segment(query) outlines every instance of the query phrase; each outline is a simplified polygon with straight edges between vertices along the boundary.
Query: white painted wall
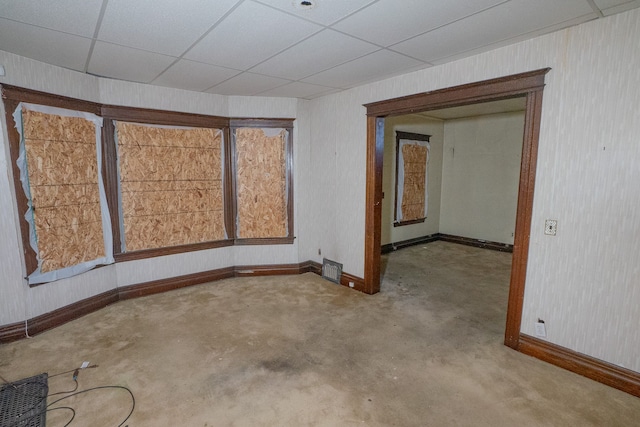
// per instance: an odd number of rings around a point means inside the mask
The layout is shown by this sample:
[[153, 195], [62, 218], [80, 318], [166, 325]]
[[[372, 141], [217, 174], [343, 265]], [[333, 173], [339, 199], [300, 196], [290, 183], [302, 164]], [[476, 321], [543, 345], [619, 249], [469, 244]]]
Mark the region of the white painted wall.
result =
[[[546, 321], [549, 342], [640, 372], [640, 336], [637, 332], [640, 307], [640, 193], [637, 188], [640, 177], [640, 110], [637, 103], [640, 98], [640, 10], [635, 10], [612, 16], [457, 61], [359, 87], [312, 101], [313, 120], [311, 138], [312, 157], [319, 164], [312, 168], [314, 182], [332, 187], [320, 189], [321, 195], [328, 197], [317, 203], [315, 237], [351, 274], [362, 275], [364, 268], [364, 243], [366, 147], [366, 103], [548, 67], [552, 68], [546, 78], [541, 125], [529, 260], [526, 280], [522, 332], [535, 335], [534, 323], [539, 317]], [[558, 219], [558, 236], [550, 237], [543, 234], [545, 218]]]
[[448, 120], [444, 124], [444, 149], [442, 173], [442, 199], [440, 217], [440, 232], [453, 235], [502, 243], [513, 244], [514, 237], [520, 167], [522, 149], [524, 122], [524, 112], [517, 112]]
[[[289, 264], [309, 259], [306, 254], [302, 255], [298, 246], [299, 238], [291, 245], [247, 246], [227, 247], [119, 263], [94, 270], [76, 277], [29, 289], [24, 278], [26, 273], [21, 251], [21, 242], [11, 170], [7, 136], [4, 120], [0, 120], [0, 142], [2, 146], [0, 153], [0, 326], [22, 321], [118, 287], [236, 265]], [[294, 213], [299, 220], [294, 220], [294, 235], [298, 236], [299, 230], [310, 227], [298, 214], [298, 198], [307, 193], [305, 186], [310, 183], [309, 124], [309, 102], [288, 98], [246, 97], [228, 97], [93, 77], [0, 51], [0, 63], [6, 68], [6, 76], [0, 77], [0, 82], [41, 91], [107, 104], [224, 116], [244, 117], [297, 118], [294, 124]], [[300, 109], [301, 117], [297, 117]]]
[[[395, 243], [439, 232], [440, 222], [443, 143], [444, 137], [444, 121], [416, 115], [405, 115], [403, 116], [389, 117], [385, 119], [383, 172], [383, 187], [384, 197], [382, 207], [382, 231], [381, 244]], [[393, 227], [395, 205], [396, 151], [396, 131], [408, 132], [431, 135], [428, 168], [428, 204], [427, 217], [424, 223], [414, 224], [397, 227]]]

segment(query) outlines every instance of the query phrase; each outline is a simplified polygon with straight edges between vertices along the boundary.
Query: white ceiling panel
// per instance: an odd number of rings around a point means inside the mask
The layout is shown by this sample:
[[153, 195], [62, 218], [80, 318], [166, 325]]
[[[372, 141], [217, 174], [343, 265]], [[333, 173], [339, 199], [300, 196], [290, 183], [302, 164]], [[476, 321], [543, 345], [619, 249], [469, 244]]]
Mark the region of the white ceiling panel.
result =
[[250, 70], [259, 73], [284, 78], [298, 80], [313, 74], [375, 51], [380, 49], [374, 45], [331, 30], [324, 30], [261, 64]]
[[247, 69], [261, 62], [302, 39], [321, 29], [321, 27], [275, 10], [269, 7], [249, 1], [248, 0], [236, 9], [220, 24], [192, 49], [186, 54], [185, 58], [220, 66], [237, 69]]
[[176, 58], [117, 45], [98, 41], [95, 45], [88, 69], [89, 73], [101, 76], [136, 82], [148, 83], [155, 79], [158, 75], [170, 65]]
[[257, 94], [290, 83], [290, 80], [286, 80], [252, 73], [243, 73], [207, 90], [207, 92], [223, 95], [231, 95], [248, 96]]
[[320, 96], [339, 91], [339, 89], [332, 88], [300, 82], [295, 82], [257, 94], [260, 96], [289, 97], [295, 97], [307, 99], [311, 99]]
[[298, 7], [301, 1], [289, 0], [258, 0], [260, 3], [268, 5], [289, 13], [292, 13], [304, 19], [324, 25], [329, 25], [367, 5], [377, 0], [314, 0], [314, 7], [310, 8]]
[[585, 20], [596, 18], [596, 14], [585, 0], [537, 0], [533, 2], [529, 0], [513, 0], [509, 2], [398, 44], [391, 47], [393, 50], [427, 61], [434, 61], [486, 45], [513, 38], [536, 30], [544, 26], [549, 26], [583, 16]]
[[93, 37], [103, 0], [56, 0], [52, 1], [34, 0], [0, 0], [0, 17], [72, 34], [88, 37]]
[[0, 49], [23, 56], [51, 64], [80, 71], [84, 71], [86, 60], [91, 44], [90, 39], [24, 24], [0, 18]]
[[240, 71], [182, 59], [173, 65], [161, 75], [152, 82], [152, 84], [194, 91], [203, 91], [232, 77], [240, 73]]
[[640, 7], [640, 0], [631, 0], [633, 1], [625, 0], [594, 0], [595, 3], [605, 16], [621, 12], [635, 8]]
[[98, 38], [101, 40], [150, 51], [175, 56], [179, 56], [206, 32], [236, 4], [239, 0], [217, 0], [213, 3], [209, 0], [197, 0], [181, 1], [178, 8], [176, 0], [109, 0], [103, 19]]
[[332, 87], [343, 88], [348, 88], [363, 82], [375, 80], [390, 76], [408, 69], [427, 65], [408, 57], [386, 50], [380, 50], [371, 54], [320, 73], [302, 80], [305, 82]]
[[503, 3], [507, 0], [477, 0], [471, 2], [467, 0], [401, 0], [381, 0], [358, 13], [338, 23], [332, 27], [349, 34], [365, 39], [386, 47], [425, 32], [486, 9], [497, 4]]

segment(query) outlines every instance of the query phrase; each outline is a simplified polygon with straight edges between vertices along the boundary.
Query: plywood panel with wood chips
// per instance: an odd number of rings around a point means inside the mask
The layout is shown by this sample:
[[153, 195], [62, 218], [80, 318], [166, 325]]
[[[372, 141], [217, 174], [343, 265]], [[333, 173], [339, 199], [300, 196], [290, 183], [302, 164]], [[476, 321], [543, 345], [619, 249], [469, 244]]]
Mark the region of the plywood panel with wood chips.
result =
[[118, 155], [126, 251], [133, 251], [220, 240], [225, 239], [222, 170], [222, 133], [219, 129], [199, 128], [180, 128], [158, 127], [122, 122], [118, 122], [116, 126], [118, 146]]
[[31, 111], [23, 107], [22, 114], [30, 191], [33, 205], [34, 221], [39, 257], [41, 261], [40, 268], [43, 273], [75, 265], [105, 256], [98, 184], [98, 171], [96, 151], [96, 131], [94, 123], [83, 118], [62, 116]]
[[404, 177], [402, 201], [402, 221], [408, 221], [425, 218], [425, 190], [426, 170], [428, 151], [427, 147], [415, 144], [406, 144], [402, 146], [402, 153], [404, 172]]
[[237, 238], [261, 238], [284, 237], [288, 235], [287, 224], [287, 189], [286, 150], [287, 132], [283, 130], [275, 136], [268, 136], [259, 128], [237, 128], [235, 133], [237, 206]]

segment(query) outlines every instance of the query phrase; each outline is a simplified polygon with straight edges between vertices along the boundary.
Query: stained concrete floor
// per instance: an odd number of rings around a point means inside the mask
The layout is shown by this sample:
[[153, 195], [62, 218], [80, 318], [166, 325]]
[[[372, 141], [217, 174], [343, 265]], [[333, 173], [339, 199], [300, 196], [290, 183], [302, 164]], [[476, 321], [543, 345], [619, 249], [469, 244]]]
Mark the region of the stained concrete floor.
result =
[[[79, 390], [108, 385], [127, 386], [135, 396], [135, 411], [125, 425], [136, 426], [633, 426], [640, 421], [640, 399], [511, 350], [502, 345], [511, 255], [442, 242], [399, 250], [383, 258], [384, 279], [381, 293], [371, 297], [339, 286], [312, 275], [230, 279], [138, 299], [121, 302], [29, 339], [0, 346], [0, 374], [10, 381], [44, 372], [51, 374], [72, 369], [85, 360], [99, 366], [79, 372]], [[71, 426], [118, 426], [130, 411], [132, 398], [122, 389], [97, 389], [65, 400], [53, 406], [71, 406], [77, 413]], [[71, 410], [61, 409], [47, 413], [48, 426], [63, 426], [71, 417]], [[70, 373], [49, 379], [50, 392], [69, 390], [73, 385]]]

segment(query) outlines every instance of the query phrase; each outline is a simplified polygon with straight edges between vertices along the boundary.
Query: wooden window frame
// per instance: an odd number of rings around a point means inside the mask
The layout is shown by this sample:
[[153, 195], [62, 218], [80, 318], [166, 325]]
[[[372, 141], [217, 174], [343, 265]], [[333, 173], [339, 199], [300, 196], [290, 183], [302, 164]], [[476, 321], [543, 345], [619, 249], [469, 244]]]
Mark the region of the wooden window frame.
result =
[[[233, 198], [232, 212], [234, 227], [233, 231], [234, 241], [236, 245], [260, 245], [291, 244], [294, 242], [293, 193], [293, 123], [294, 119], [236, 118], [230, 120], [230, 133], [233, 136], [237, 128], [282, 128], [286, 130], [288, 136], [285, 144], [286, 154], [286, 178], [288, 191], [287, 198], [287, 237], [265, 238], [236, 238], [235, 220], [237, 213], [237, 197]], [[230, 153], [232, 158], [232, 183], [234, 195], [236, 193], [236, 178], [237, 174], [235, 154], [235, 140], [231, 140], [232, 146]]]
[[[290, 244], [294, 243], [293, 196], [293, 124], [295, 119], [235, 118], [103, 104], [9, 85], [3, 84], [0, 87], [5, 109], [5, 120], [8, 137], [11, 167], [18, 211], [23, 253], [27, 276], [36, 270], [38, 265], [36, 253], [31, 247], [29, 225], [24, 216], [28, 208], [28, 201], [19, 179], [20, 173], [16, 161], [19, 154], [20, 136], [14, 125], [13, 113], [21, 102], [30, 103], [92, 113], [103, 118], [102, 139], [102, 166], [101, 173], [105, 186], [108, 208], [111, 218], [113, 245], [113, 255], [116, 263], [193, 251], [237, 245], [257, 245]], [[122, 252], [122, 239], [120, 225], [119, 189], [117, 155], [114, 134], [115, 129], [114, 121], [123, 121], [144, 124], [212, 128], [223, 130], [224, 168], [223, 173], [224, 221], [227, 239], [183, 245], [126, 252]], [[288, 236], [280, 238], [261, 238], [241, 239], [235, 238], [236, 232], [235, 221], [236, 215], [235, 158], [231, 138], [231, 129], [238, 127], [284, 128], [289, 132], [286, 144], [287, 216]]]
[[227, 236], [230, 236], [233, 229], [233, 222], [230, 216], [232, 195], [228, 172], [229, 165], [227, 152], [230, 148], [229, 143], [229, 119], [222, 117], [149, 109], [106, 105], [101, 107], [101, 115], [104, 119], [103, 132], [104, 145], [107, 149], [105, 155], [105, 161], [110, 167], [105, 171], [106, 175], [107, 200], [112, 217], [114, 256], [116, 261], [128, 261], [200, 250], [232, 246], [234, 242], [232, 238], [173, 246], [122, 252], [122, 239], [119, 214], [120, 210], [118, 169], [116, 143], [114, 138], [116, 121], [142, 124], [210, 128], [221, 129], [223, 133], [223, 148], [225, 155], [223, 175], [223, 196], [224, 220]]
[[[393, 226], [396, 227], [422, 223], [424, 223], [427, 217], [426, 212], [424, 217], [405, 221], [397, 221], [397, 213], [399, 197], [398, 190], [398, 174], [400, 163], [399, 161], [400, 157], [400, 141], [402, 140], [423, 141], [430, 142], [431, 135], [421, 134], [409, 132], [396, 131], [395, 172], [395, 188], [394, 211], [394, 219]], [[428, 176], [428, 166], [425, 170], [426, 179]], [[428, 163], [428, 156], [427, 158], [427, 165]]]

